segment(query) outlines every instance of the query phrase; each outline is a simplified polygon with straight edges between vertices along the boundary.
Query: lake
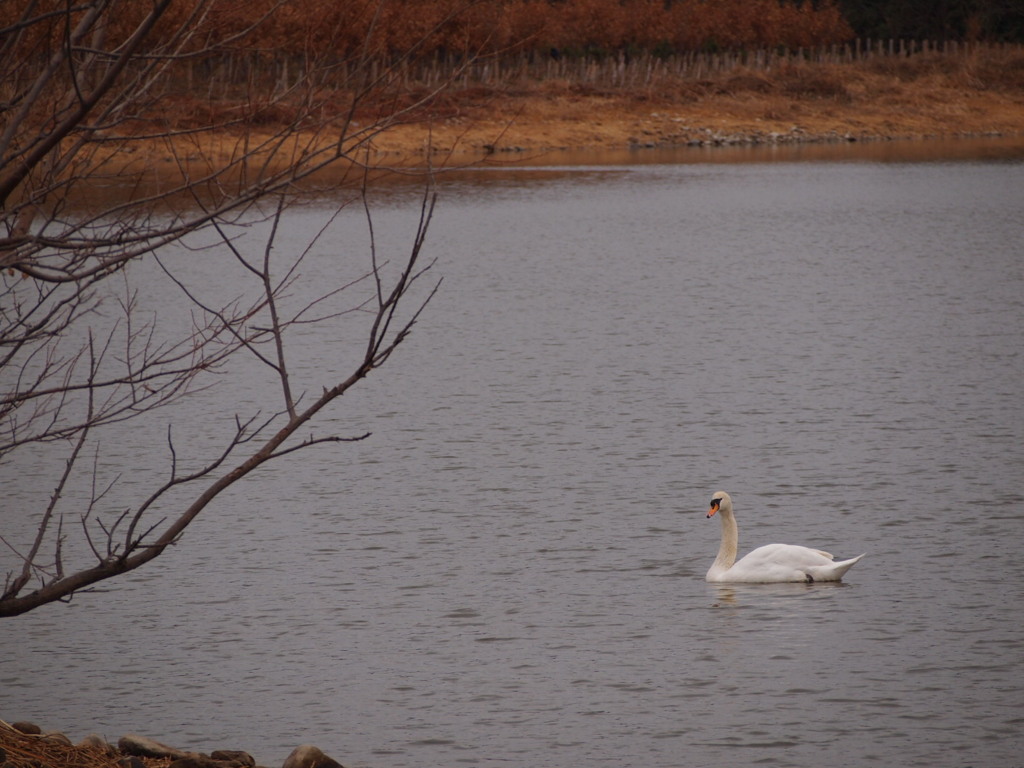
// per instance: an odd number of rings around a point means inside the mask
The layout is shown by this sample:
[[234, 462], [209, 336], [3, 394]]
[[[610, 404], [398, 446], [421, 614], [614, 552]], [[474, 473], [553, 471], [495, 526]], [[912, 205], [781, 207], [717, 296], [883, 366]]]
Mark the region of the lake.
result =
[[[716, 766], [1007, 766], [1020, 763], [1024, 725], [1024, 153], [957, 149], [907, 156], [891, 146], [821, 148], [562, 159], [446, 177], [426, 249], [444, 283], [412, 335], [386, 366], [334, 405], [322, 428], [372, 437], [280, 461], [221, 497], [164, 557], [103, 590], [0, 623], [0, 718], [33, 720], [71, 735], [140, 733], [186, 749], [242, 748], [274, 767], [299, 743], [313, 743], [350, 768], [453, 766], [556, 768], [696, 768]], [[742, 552], [773, 541], [810, 545], [844, 557], [867, 553], [841, 584], [709, 585], [703, 578], [719, 547], [719, 522], [704, 518], [712, 494], [721, 488], [734, 497]], [[200, 394], [174, 419], [180, 443], [200, 452], [269, 391], [255, 375]], [[297, 339], [296, 375], [317, 393], [361, 342], [359, 318], [348, 317]], [[315, 282], [366, 268], [363, 213], [346, 209], [303, 267]], [[139, 429], [112, 448], [124, 504], [166, 467], [159, 434]], [[418, 188], [389, 186], [374, 203], [374, 226], [381, 254], [401, 254], [416, 224]], [[24, 534], [24, 513], [49, 494], [45, 476], [27, 463], [2, 467], [4, 531]], [[298, 244], [330, 211], [327, 200], [292, 212], [283, 243]], [[196, 281], [231, 282], [198, 260]], [[148, 280], [154, 306], [169, 294]]]

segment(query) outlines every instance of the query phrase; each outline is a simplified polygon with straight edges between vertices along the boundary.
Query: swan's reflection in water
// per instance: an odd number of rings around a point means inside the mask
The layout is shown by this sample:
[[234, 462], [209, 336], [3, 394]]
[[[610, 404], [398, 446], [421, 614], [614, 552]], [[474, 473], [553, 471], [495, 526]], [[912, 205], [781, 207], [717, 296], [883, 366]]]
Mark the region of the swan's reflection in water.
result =
[[768, 607], [773, 605], [779, 607], [789, 606], [794, 599], [817, 599], [829, 597], [832, 590], [853, 588], [853, 584], [841, 582], [828, 582], [812, 583], [794, 582], [788, 583], [754, 584], [707, 584], [708, 591], [713, 601], [711, 607]]

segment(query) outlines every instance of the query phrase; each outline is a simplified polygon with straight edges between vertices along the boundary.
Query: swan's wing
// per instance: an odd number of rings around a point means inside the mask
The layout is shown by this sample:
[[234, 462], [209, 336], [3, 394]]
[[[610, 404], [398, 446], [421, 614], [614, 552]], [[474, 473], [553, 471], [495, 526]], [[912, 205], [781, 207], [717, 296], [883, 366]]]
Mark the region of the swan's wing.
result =
[[764, 583], [836, 580], [828, 571], [836, 565], [828, 552], [795, 545], [771, 544], [757, 548], [735, 563], [723, 576], [724, 581], [755, 583]]
[[751, 563], [784, 565], [796, 568], [826, 565], [833, 562], [833, 555], [824, 551], [801, 546], [784, 544], [770, 544], [755, 549], [738, 562], [743, 562], [749, 559]]

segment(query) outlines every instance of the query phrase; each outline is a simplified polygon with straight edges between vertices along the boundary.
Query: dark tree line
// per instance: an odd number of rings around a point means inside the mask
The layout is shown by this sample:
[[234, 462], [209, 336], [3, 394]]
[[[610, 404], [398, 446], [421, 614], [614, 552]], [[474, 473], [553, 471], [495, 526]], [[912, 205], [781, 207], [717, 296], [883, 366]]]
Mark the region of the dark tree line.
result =
[[839, 6], [858, 37], [879, 39], [894, 38], [925, 40], [979, 40], [1005, 42], [1024, 42], [1024, 3], [1019, 0], [839, 0]]

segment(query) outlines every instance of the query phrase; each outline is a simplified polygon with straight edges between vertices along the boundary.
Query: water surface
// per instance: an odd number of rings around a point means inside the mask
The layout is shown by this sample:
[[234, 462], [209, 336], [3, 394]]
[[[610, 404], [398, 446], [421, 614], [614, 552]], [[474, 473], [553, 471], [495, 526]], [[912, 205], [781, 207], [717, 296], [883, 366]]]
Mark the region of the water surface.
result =
[[[298, 743], [313, 742], [349, 767], [385, 768], [465, 765], [549, 768], [816, 765], [1000, 766], [1019, 761], [1022, 725], [1024, 478], [1024, 259], [1024, 167], [1019, 159], [960, 158], [915, 162], [842, 158], [738, 164], [655, 163], [536, 167], [513, 174], [475, 173], [446, 181], [428, 245], [444, 286], [407, 343], [387, 366], [330, 411], [327, 428], [372, 438], [280, 462], [218, 500], [172, 553], [105, 590], [0, 625], [2, 718], [35, 720], [78, 736], [136, 731], [187, 749], [243, 748], [274, 766]], [[703, 516], [713, 491], [733, 494], [744, 551], [772, 540], [811, 545], [845, 556], [868, 552], [842, 585], [714, 586], [702, 581], [718, 547], [718, 523]], [[257, 374], [196, 398], [177, 422], [199, 452], [270, 389]], [[344, 369], [343, 354], [360, 340], [357, 318], [302, 339], [294, 368], [314, 392]], [[359, 211], [345, 211], [306, 269], [317, 280], [363, 268], [365, 236]], [[415, 224], [415, 191], [396, 187], [377, 202], [374, 223], [382, 252], [401, 253]], [[4, 532], [24, 527], [16, 514], [48, 491], [31, 466], [2, 466]], [[142, 431], [126, 435], [119, 460], [125, 500], [162, 468], [136, 452], [149, 440]], [[327, 205], [303, 208], [290, 218], [288, 237], [296, 243], [325, 216]], [[196, 261], [197, 281], [225, 282], [209, 265]]]

